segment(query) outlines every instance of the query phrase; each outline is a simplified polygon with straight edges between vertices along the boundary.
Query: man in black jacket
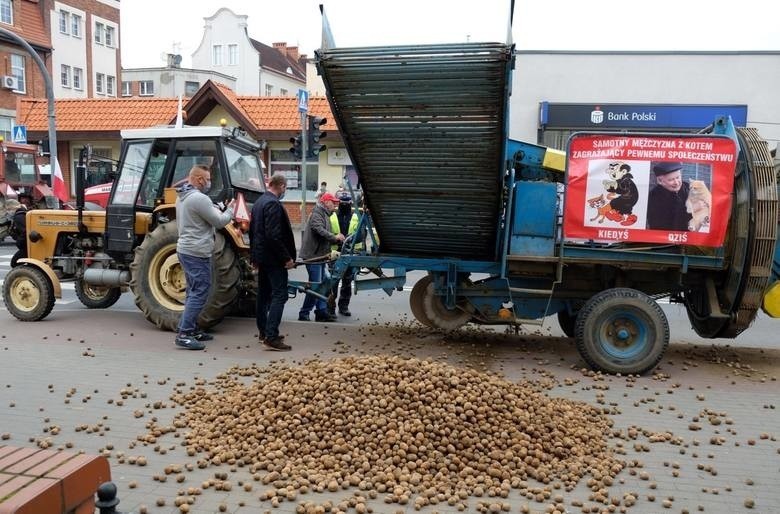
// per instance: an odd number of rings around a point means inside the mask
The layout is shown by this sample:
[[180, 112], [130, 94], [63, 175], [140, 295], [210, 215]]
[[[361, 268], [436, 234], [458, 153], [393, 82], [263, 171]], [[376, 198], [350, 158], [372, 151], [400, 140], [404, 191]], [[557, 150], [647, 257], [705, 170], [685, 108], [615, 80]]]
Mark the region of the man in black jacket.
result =
[[648, 197], [647, 228], [657, 230], [686, 231], [692, 215], [687, 212], [686, 203], [689, 193], [689, 184], [682, 179], [682, 172], [683, 164], [679, 162], [655, 162], [651, 168], [657, 184], [650, 192]]
[[288, 298], [288, 270], [294, 267], [296, 251], [294, 238], [289, 218], [280, 200], [285, 194], [287, 181], [283, 174], [275, 174], [270, 178], [267, 190], [253, 205], [250, 228], [250, 239], [251, 261], [258, 273], [258, 291], [256, 305], [256, 321], [260, 338], [266, 348], [278, 351], [289, 351], [292, 347], [284, 343], [284, 336], [279, 335], [279, 328], [285, 304]]

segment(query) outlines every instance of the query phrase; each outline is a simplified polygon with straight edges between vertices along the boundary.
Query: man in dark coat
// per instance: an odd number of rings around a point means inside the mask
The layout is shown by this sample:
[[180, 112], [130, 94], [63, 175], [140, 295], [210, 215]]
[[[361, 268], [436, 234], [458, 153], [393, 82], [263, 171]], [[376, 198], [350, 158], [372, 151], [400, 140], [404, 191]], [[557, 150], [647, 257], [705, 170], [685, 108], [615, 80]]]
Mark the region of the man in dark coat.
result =
[[689, 184], [683, 181], [681, 173], [683, 165], [679, 162], [658, 162], [653, 164], [651, 168], [658, 184], [650, 192], [648, 198], [647, 229], [681, 231], [687, 231], [692, 215], [686, 211], [686, 203], [689, 193]]
[[6, 200], [6, 209], [10, 216], [10, 221], [9, 234], [14, 241], [18, 249], [13, 256], [10, 263], [11, 267], [15, 267], [19, 259], [27, 257], [26, 219], [27, 207], [18, 201], [13, 199]]
[[294, 237], [289, 218], [280, 200], [285, 194], [287, 181], [283, 174], [275, 174], [270, 178], [266, 192], [253, 204], [250, 228], [250, 241], [251, 263], [258, 272], [258, 289], [256, 307], [256, 321], [260, 337], [265, 347], [271, 350], [282, 351], [289, 351], [292, 347], [284, 343], [284, 336], [279, 334], [279, 328], [285, 304], [288, 298], [288, 270], [294, 267], [296, 252]]

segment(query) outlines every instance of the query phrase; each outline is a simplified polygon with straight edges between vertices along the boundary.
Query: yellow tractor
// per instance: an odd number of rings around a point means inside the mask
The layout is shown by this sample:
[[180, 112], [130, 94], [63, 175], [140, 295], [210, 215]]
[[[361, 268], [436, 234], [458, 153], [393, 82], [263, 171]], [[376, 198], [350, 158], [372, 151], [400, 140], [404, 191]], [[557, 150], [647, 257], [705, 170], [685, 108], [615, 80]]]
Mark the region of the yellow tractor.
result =
[[[186, 280], [176, 254], [177, 228], [175, 221], [175, 187], [183, 183], [193, 164], [204, 164], [211, 168], [212, 186], [209, 195], [215, 203], [226, 202], [240, 192], [249, 207], [264, 191], [264, 166], [258, 154], [265, 146], [248, 137], [240, 130], [221, 127], [162, 127], [122, 131], [122, 151], [116, 177], [105, 211], [84, 211], [84, 166], [77, 168], [77, 210], [33, 210], [27, 213], [27, 256], [7, 274], [3, 286], [3, 298], [10, 313], [21, 321], [39, 321], [52, 311], [56, 298], [61, 297], [61, 281], [74, 281], [77, 297], [87, 308], [108, 308], [116, 302], [123, 291], [132, 290], [136, 304], [150, 322], [163, 329], [175, 331], [183, 306]], [[205, 328], [215, 325], [231, 312], [253, 313], [256, 289], [249, 258], [248, 225], [232, 222], [217, 233], [213, 265], [213, 281], [210, 298], [198, 324]]]

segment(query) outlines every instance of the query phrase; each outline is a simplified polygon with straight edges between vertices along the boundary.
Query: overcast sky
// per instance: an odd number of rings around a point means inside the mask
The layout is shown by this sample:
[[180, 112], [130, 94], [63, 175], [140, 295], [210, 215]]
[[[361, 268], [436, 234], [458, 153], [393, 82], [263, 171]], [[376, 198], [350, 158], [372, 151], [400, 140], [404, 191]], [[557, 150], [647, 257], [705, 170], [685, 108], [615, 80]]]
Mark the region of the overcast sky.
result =
[[[172, 52], [182, 54], [182, 67], [191, 66], [191, 54], [198, 47], [203, 31], [203, 18], [211, 16], [222, 6], [248, 16], [249, 36], [264, 43], [283, 42], [300, 47], [300, 51], [311, 56], [321, 41], [321, 20], [318, 5], [323, 2], [337, 46], [359, 46], [474, 41], [506, 41], [510, 0], [283, 0], [126, 0], [121, 2], [121, 36], [122, 64], [125, 68], [165, 66], [162, 54]], [[581, 50], [780, 50], [780, 3], [775, 0], [656, 0], [644, 2], [629, 0], [516, 0], [513, 39], [518, 49]]]

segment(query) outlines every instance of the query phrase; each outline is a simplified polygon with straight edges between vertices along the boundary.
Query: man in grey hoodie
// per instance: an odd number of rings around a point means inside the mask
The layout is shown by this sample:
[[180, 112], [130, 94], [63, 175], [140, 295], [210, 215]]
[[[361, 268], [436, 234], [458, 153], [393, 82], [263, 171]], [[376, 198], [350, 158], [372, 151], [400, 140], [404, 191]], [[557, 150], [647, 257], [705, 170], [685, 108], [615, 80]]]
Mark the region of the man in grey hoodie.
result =
[[185, 307], [181, 317], [175, 342], [176, 346], [193, 350], [201, 350], [205, 348], [204, 342], [214, 338], [210, 335], [199, 330], [197, 326], [197, 320], [208, 299], [212, 278], [212, 256], [215, 242], [215, 229], [224, 227], [232, 220], [234, 200], [232, 198], [224, 212], [220, 212], [207, 195], [211, 187], [211, 175], [208, 166], [196, 165], [190, 170], [187, 183], [177, 189], [178, 196], [176, 202], [176, 220], [178, 229], [177, 254], [185, 274], [186, 282]]

